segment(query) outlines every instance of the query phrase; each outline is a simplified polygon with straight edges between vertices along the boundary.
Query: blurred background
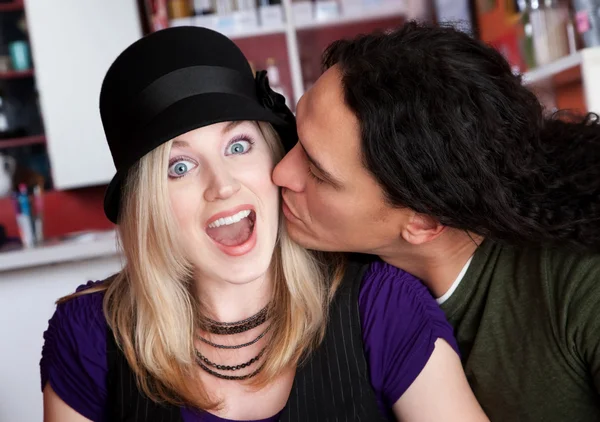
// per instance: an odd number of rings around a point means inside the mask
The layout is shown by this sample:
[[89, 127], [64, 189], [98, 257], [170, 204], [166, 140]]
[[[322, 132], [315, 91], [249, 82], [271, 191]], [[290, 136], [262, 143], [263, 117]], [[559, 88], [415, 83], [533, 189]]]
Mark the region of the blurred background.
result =
[[144, 35], [170, 26], [191, 25], [210, 27], [232, 38], [245, 54], [255, 70], [266, 69], [273, 88], [285, 96], [292, 107], [320, 75], [320, 54], [331, 41], [375, 30], [394, 28], [408, 19], [453, 23], [465, 32], [494, 46], [508, 59], [515, 73], [522, 74], [524, 82], [537, 94], [549, 113], [558, 108], [600, 112], [600, 0], [192, 0], [0, 0], [0, 336], [2, 343], [0, 365], [0, 421], [41, 421], [42, 410], [38, 368], [43, 332], [54, 309], [53, 301], [89, 279], [101, 279], [121, 268], [113, 227], [101, 211], [104, 189], [115, 172], [104, 137], [98, 109], [98, 98], [102, 79], [111, 62], [126, 46]]

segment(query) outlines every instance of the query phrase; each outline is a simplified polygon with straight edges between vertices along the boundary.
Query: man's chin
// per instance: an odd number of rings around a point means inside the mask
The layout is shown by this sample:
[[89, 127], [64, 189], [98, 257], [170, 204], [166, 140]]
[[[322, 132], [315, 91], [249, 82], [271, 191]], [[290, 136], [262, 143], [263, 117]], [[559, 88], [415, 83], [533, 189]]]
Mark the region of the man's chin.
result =
[[285, 219], [285, 223], [286, 229], [288, 235], [291, 240], [304, 248], [311, 249], [322, 250], [314, 247], [318, 242], [313, 237], [308, 234], [303, 230], [295, 223]]
[[331, 245], [326, 243], [308, 233], [297, 225], [287, 220], [285, 222], [288, 235], [292, 241], [296, 243], [302, 247], [306, 249], [325, 252], [337, 252], [341, 250]]

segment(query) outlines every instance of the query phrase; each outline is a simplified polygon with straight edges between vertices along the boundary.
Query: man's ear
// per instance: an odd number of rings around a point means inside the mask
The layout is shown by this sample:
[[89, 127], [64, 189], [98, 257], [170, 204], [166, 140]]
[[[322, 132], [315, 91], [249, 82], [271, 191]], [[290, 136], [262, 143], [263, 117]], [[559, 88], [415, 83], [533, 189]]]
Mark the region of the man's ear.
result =
[[437, 238], [444, 230], [445, 226], [441, 225], [438, 220], [430, 216], [423, 214], [415, 213], [410, 218], [408, 222], [402, 230], [402, 237], [407, 242], [414, 245], [420, 245], [431, 241]]

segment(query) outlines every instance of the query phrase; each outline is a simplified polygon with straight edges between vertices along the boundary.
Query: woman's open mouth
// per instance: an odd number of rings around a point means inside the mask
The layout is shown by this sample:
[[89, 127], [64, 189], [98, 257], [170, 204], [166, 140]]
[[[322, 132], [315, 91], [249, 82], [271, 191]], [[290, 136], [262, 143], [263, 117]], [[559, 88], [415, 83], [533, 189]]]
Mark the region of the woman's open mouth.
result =
[[220, 249], [228, 255], [237, 256], [248, 253], [254, 246], [256, 242], [256, 212], [250, 208], [246, 208], [238, 211], [231, 215], [225, 216], [212, 221], [206, 228], [206, 233]]

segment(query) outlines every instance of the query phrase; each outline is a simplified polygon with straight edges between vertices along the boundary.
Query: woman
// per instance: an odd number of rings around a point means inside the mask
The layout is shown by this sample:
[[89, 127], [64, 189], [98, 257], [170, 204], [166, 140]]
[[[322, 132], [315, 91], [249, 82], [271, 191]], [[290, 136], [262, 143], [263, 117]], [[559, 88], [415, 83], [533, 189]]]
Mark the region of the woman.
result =
[[[103, 123], [117, 172], [107, 191], [104, 208], [108, 218], [117, 223], [127, 266], [111, 279], [82, 286], [77, 293], [60, 301], [46, 333], [41, 366], [46, 421], [255, 421], [382, 420], [393, 415], [408, 415], [407, 420], [434, 420], [430, 408], [449, 412], [448, 420], [486, 420], [462, 374], [451, 329], [431, 297], [415, 278], [381, 263], [351, 263], [364, 269], [365, 277], [333, 281], [311, 254], [291, 242], [280, 223], [279, 191], [270, 178], [274, 165], [296, 140], [294, 117], [279, 97], [270, 90], [264, 72], [254, 78], [245, 57], [226, 37], [202, 28], [181, 27], [158, 32], [134, 43], [110, 67], [103, 84], [100, 101]], [[361, 326], [364, 333], [385, 332], [394, 340], [362, 345]], [[413, 397], [409, 385], [430, 384], [433, 395]], [[391, 301], [393, 313], [382, 314], [371, 306], [383, 297]], [[369, 372], [380, 374], [369, 382]]]

